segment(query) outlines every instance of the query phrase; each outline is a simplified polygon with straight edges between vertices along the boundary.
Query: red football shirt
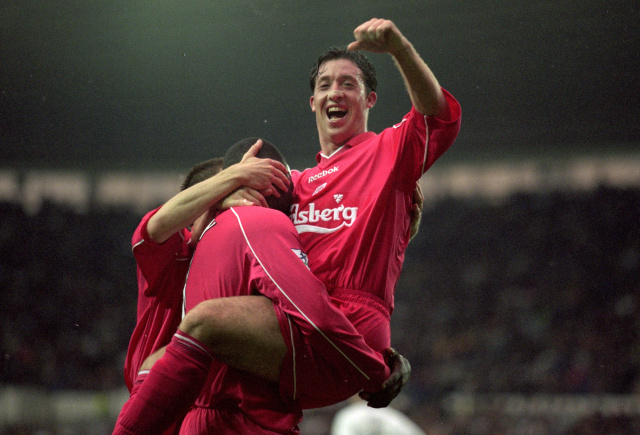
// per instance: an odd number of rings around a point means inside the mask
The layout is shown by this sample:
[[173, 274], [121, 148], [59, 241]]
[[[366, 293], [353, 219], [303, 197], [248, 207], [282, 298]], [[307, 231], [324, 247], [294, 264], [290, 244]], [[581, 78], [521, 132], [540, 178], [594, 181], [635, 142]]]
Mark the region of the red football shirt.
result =
[[151, 241], [146, 229], [148, 221], [159, 210], [157, 209], [148, 213], [141, 221], [134, 233], [132, 239], [133, 253], [137, 263], [138, 298], [137, 313], [137, 321], [129, 343], [124, 370], [127, 387], [131, 390], [141, 364], [150, 354], [169, 343], [182, 319], [183, 288], [193, 250], [189, 247], [190, 233], [186, 228], [178, 232], [162, 244], [157, 244]]
[[443, 90], [450, 109], [450, 119], [445, 120], [422, 115], [413, 108], [398, 124], [379, 133], [365, 132], [355, 137], [329, 157], [318, 153], [316, 167], [292, 174], [294, 185], [294, 203], [290, 217], [299, 233], [302, 244], [309, 257], [309, 264], [312, 271], [325, 285], [331, 296], [342, 299], [358, 295], [368, 298], [390, 314], [393, 309], [393, 294], [402, 266], [405, 250], [408, 244], [413, 192], [418, 179], [454, 142], [460, 127], [460, 105], [448, 92]]

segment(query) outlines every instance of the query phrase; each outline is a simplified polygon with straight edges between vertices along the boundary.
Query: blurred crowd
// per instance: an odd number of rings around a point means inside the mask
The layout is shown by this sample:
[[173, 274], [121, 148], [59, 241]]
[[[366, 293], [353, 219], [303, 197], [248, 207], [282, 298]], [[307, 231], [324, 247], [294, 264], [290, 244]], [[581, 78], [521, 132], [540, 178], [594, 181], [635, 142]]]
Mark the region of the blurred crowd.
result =
[[[498, 203], [447, 198], [425, 205], [420, 231], [407, 250], [404, 271], [396, 292], [395, 309], [392, 318], [392, 344], [412, 362], [413, 372], [404, 394], [413, 405], [410, 416], [427, 429], [446, 421], [446, 411], [436, 404], [449, 393], [640, 394], [640, 190], [603, 187], [588, 192], [516, 194]], [[124, 387], [122, 368], [129, 337], [135, 322], [136, 298], [135, 265], [130, 246], [131, 235], [141, 217], [129, 210], [95, 210], [81, 214], [47, 202], [36, 215], [27, 215], [19, 204], [4, 203], [0, 205], [0, 342], [2, 353], [0, 380], [1, 384], [35, 385], [49, 389], [112, 389]], [[501, 433], [498, 427], [485, 433]]]
[[640, 208], [640, 190], [600, 189], [581, 194], [515, 195], [505, 203], [494, 205], [446, 200], [426, 211], [421, 228], [421, 237], [410, 244], [398, 289], [393, 320], [393, 342], [413, 363], [413, 393], [426, 399], [451, 391], [482, 393], [492, 392], [626, 394], [640, 391]]
[[0, 383], [41, 386], [50, 389], [111, 389], [123, 386], [122, 368], [130, 334], [135, 324], [137, 290], [134, 260], [131, 251], [131, 236], [140, 218], [129, 211], [97, 211], [81, 214], [51, 203], [45, 203], [36, 215], [29, 215], [17, 204], [2, 204], [0, 209], [0, 344], [2, 353]]

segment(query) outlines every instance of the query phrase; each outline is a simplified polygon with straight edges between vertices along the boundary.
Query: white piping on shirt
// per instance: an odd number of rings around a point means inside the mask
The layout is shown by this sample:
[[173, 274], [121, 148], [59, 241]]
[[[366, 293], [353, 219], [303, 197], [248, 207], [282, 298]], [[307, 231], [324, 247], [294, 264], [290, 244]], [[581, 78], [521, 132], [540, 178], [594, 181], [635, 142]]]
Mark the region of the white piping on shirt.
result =
[[326, 156], [322, 153], [320, 153], [321, 157], [328, 159], [330, 158], [338, 152], [345, 146], [343, 145], [337, 149], [332, 153], [328, 156]]
[[[182, 314], [182, 320], [186, 315], [186, 287], [193, 259], [193, 255], [192, 255], [189, 262], [189, 267], [186, 274], [185, 278], [185, 282], [183, 288]], [[217, 224], [214, 218], [207, 226], [203, 231], [200, 236], [199, 240], [201, 240], [204, 234], [211, 228]]]
[[296, 358], [296, 351], [292, 328], [291, 321], [289, 314], [286, 314], [287, 319], [289, 324], [290, 339], [292, 346], [292, 354], [293, 376], [293, 399], [296, 400], [297, 398], [297, 381]]
[[270, 274], [254, 250], [248, 238], [244, 229], [240, 218], [235, 210], [231, 208], [238, 221], [241, 230], [248, 246], [256, 259], [272, 282], [286, 298], [309, 323], [352, 365], [357, 370], [368, 380], [371, 378], [360, 368], [320, 329], [314, 323], [295, 303]]
[[425, 151], [423, 157], [423, 163], [422, 167], [421, 174], [424, 174], [426, 169], [427, 157], [428, 153], [429, 141], [429, 129], [426, 116], [423, 117], [423, 118], [425, 125], [426, 134], [425, 139]]

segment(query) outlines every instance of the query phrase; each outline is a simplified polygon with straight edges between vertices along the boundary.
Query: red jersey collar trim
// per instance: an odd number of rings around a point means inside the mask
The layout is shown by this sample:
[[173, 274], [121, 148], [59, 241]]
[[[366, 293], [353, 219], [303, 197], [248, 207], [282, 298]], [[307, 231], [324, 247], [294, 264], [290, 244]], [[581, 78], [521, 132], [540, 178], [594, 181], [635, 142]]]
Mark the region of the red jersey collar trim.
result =
[[363, 132], [351, 138], [348, 142], [333, 153], [328, 157], [323, 155], [321, 151], [317, 153], [316, 158], [317, 163], [319, 164], [324, 161], [326, 161], [330, 159], [341, 151], [342, 149], [354, 147], [367, 140], [371, 138], [376, 136], [376, 133], [372, 132]]

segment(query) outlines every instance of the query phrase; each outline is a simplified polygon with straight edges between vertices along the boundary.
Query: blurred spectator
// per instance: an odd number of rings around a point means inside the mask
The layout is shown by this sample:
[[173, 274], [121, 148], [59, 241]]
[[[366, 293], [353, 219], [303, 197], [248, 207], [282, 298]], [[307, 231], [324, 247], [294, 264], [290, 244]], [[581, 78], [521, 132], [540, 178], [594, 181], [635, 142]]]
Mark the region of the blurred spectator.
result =
[[402, 412], [391, 406], [384, 408], [375, 409], [367, 406], [366, 402], [362, 401], [357, 396], [351, 400], [349, 405], [343, 408], [335, 414], [331, 427], [331, 435], [426, 435], [424, 431], [414, 422]]

